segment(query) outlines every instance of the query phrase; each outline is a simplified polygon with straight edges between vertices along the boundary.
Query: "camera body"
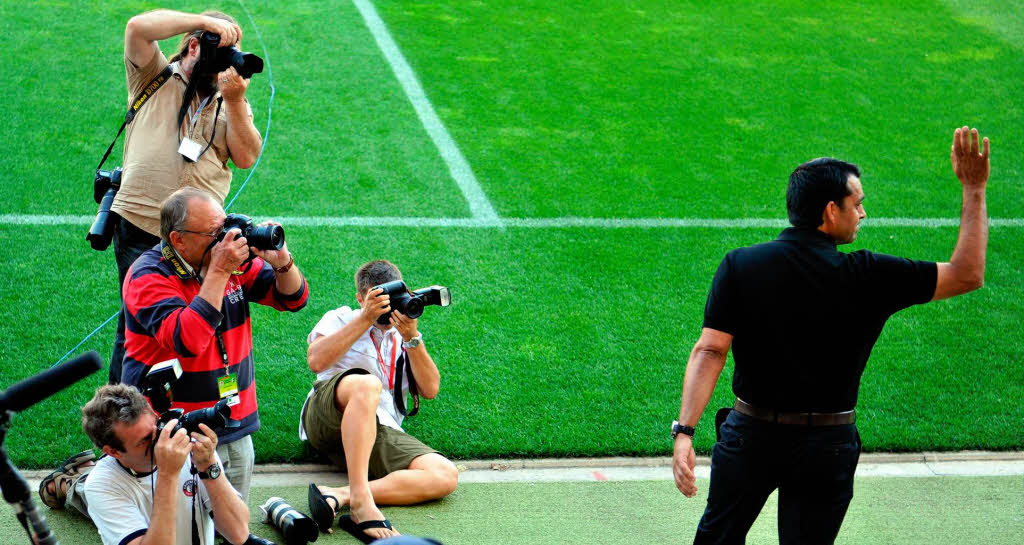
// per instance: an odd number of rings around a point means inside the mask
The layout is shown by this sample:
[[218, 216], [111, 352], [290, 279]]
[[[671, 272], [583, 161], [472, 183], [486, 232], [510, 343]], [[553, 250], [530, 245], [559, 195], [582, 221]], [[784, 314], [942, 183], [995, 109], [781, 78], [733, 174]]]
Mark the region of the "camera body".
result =
[[[384, 294], [390, 296], [390, 305], [392, 309], [396, 310], [409, 317], [415, 319], [422, 315], [425, 307], [432, 305], [446, 307], [450, 305], [450, 288], [439, 286], [433, 286], [413, 291], [410, 291], [401, 279], [376, 286], [372, 289], [382, 289]], [[380, 316], [377, 321], [381, 325], [389, 325], [391, 311]]]
[[219, 48], [220, 35], [206, 31], [200, 35], [200, 51], [198, 65], [201, 75], [214, 75], [233, 66], [241, 77], [249, 80], [254, 73], [263, 73], [264, 61], [258, 56], [249, 52], [242, 52], [235, 46]]
[[184, 428], [186, 433], [201, 432], [198, 425], [202, 423], [213, 429], [239, 427], [239, 423], [231, 418], [230, 400], [226, 398], [220, 400], [213, 406], [185, 413], [182, 409], [171, 409], [173, 398], [171, 387], [173, 383], [179, 379], [182, 373], [180, 362], [175, 358], [154, 365], [146, 375], [142, 392], [149, 400], [158, 415], [157, 430], [158, 438], [170, 420], [177, 419], [177, 424], [169, 435], [173, 435], [180, 429]]
[[111, 207], [116, 194], [120, 187], [123, 170], [120, 166], [112, 170], [97, 169], [94, 180], [94, 200], [99, 206], [96, 218], [91, 226], [86, 238], [94, 250], [103, 251], [108, 248], [112, 240], [116, 223], [116, 216], [112, 217]]
[[222, 231], [216, 240], [220, 242], [231, 229], [239, 229], [242, 237], [246, 237], [248, 246], [262, 250], [279, 250], [283, 247], [285, 239], [283, 227], [276, 225], [267, 225], [259, 226], [255, 225], [250, 217], [245, 215], [232, 213], [226, 216]]

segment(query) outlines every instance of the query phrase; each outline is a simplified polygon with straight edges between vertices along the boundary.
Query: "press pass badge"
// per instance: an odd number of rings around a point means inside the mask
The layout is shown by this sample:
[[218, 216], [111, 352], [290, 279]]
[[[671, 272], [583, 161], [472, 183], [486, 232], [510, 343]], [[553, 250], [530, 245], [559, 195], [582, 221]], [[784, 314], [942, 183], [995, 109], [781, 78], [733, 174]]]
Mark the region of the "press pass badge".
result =
[[235, 396], [236, 400], [232, 402], [229, 402], [229, 405], [237, 404], [237, 396], [238, 392], [237, 379], [235, 372], [227, 375], [219, 377], [217, 380], [219, 395], [221, 399]]
[[202, 146], [196, 142], [185, 136], [181, 141], [178, 152], [191, 162], [196, 162], [202, 152]]

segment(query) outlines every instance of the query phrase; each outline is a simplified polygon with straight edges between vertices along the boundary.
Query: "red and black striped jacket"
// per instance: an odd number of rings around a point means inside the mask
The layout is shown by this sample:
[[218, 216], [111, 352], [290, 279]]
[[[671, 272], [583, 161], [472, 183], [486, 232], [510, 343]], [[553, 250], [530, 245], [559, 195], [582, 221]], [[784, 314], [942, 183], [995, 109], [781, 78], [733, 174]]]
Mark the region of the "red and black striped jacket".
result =
[[232, 418], [240, 423], [240, 427], [216, 429], [220, 444], [226, 444], [257, 431], [260, 427], [255, 387], [249, 302], [253, 302], [284, 311], [296, 312], [305, 306], [309, 293], [305, 278], [298, 293], [289, 295], [277, 292], [274, 269], [261, 258], [256, 257], [246, 273], [231, 276], [226, 287], [220, 313], [198, 295], [200, 284], [195, 278], [178, 274], [161, 252], [162, 244], [143, 253], [130, 269], [123, 286], [126, 334], [122, 381], [141, 388], [150, 366], [174, 358], [179, 359], [183, 372], [181, 378], [172, 385], [173, 408], [180, 408], [187, 412], [211, 406], [219, 402], [218, 378], [227, 374], [214, 332], [220, 327], [228, 356], [228, 372], [235, 373], [238, 381], [239, 403], [232, 407]]

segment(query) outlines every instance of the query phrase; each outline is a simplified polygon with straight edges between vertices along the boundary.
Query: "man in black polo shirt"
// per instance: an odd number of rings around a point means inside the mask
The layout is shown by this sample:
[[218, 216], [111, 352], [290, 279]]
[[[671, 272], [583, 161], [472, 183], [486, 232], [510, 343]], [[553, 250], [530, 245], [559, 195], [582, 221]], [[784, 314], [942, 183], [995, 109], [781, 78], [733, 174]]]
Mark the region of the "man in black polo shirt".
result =
[[730, 251], [718, 267], [706, 304], [702, 334], [691, 353], [686, 370], [679, 421], [673, 423], [674, 451], [673, 469], [677, 488], [689, 498], [697, 493], [692, 435], [732, 347], [735, 363], [733, 390], [738, 398], [713, 448], [708, 503], [697, 529], [695, 543], [741, 543], [770, 493], [779, 488], [778, 512], [780, 543], [833, 543], [853, 494], [853, 478], [861, 447], [854, 420], [859, 381], [872, 348], [889, 316], [904, 308], [973, 291], [983, 284], [988, 231], [984, 189], [989, 175], [989, 144], [986, 137], [981, 152], [978, 132], [965, 127], [955, 130], [951, 152], [952, 167], [964, 190], [959, 238], [949, 263], [917, 261], [864, 251], [839, 253], [835, 246], [852, 242], [865, 215], [859, 169], [855, 165], [826, 157], [800, 165], [790, 176], [786, 201], [791, 224], [775, 241]]

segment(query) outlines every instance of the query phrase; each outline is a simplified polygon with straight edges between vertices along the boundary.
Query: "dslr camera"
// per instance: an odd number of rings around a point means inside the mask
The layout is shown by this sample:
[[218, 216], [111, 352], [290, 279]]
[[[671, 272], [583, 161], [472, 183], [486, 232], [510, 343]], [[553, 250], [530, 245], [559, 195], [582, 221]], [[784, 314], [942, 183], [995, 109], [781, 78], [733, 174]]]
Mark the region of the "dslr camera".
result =
[[94, 250], [103, 251], [108, 248], [112, 240], [116, 223], [116, 215], [112, 218], [111, 207], [116, 194], [120, 187], [123, 170], [120, 166], [112, 170], [97, 169], [94, 180], [94, 200], [99, 206], [96, 218], [91, 226], [86, 238]]
[[213, 430], [238, 427], [240, 423], [232, 419], [228, 398], [222, 399], [213, 406], [185, 413], [182, 409], [172, 409], [171, 404], [173, 400], [172, 385], [181, 377], [182, 369], [177, 359], [172, 359], [153, 366], [146, 376], [142, 393], [146, 396], [159, 416], [157, 426], [158, 437], [170, 420], [177, 419], [178, 423], [171, 431], [171, 436], [183, 427], [187, 433], [200, 432], [199, 424], [204, 423]]
[[206, 31], [201, 34], [199, 59], [197, 64], [200, 75], [214, 75], [233, 66], [240, 76], [249, 80], [254, 73], [262, 73], [264, 66], [264, 61], [258, 56], [249, 52], [242, 52], [235, 46], [219, 48], [220, 35]]
[[[450, 305], [450, 288], [439, 286], [433, 286], [413, 291], [410, 291], [401, 279], [376, 286], [372, 289], [382, 289], [384, 294], [389, 295], [391, 310], [396, 310], [409, 317], [415, 319], [422, 315], [425, 306], [432, 305], [446, 307]], [[391, 311], [380, 316], [377, 321], [381, 325], [388, 325], [390, 321]]]
[[240, 236], [246, 238], [249, 246], [262, 250], [279, 250], [283, 247], [285, 239], [283, 227], [276, 225], [265, 225], [259, 226], [255, 225], [250, 217], [242, 214], [231, 213], [227, 215], [224, 222], [223, 228], [216, 241], [220, 242], [231, 229], [239, 229], [241, 232]]

